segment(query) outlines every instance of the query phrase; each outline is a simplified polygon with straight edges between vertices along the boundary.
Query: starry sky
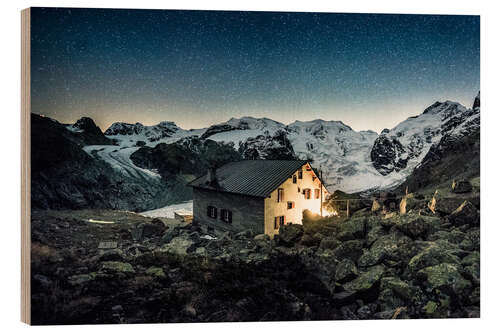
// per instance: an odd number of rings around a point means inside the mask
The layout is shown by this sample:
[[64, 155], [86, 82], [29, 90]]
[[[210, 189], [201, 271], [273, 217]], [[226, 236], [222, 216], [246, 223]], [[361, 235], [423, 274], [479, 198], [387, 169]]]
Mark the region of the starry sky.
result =
[[469, 107], [479, 89], [480, 75], [480, 16], [432, 15], [403, 15], [261, 12], [139, 10], [32, 8], [31, 20], [32, 112], [52, 117], [64, 123], [71, 123], [83, 116], [89, 116], [104, 130], [114, 122], [119, 121], [151, 125], [168, 119], [187, 129], [204, 127], [242, 116], [267, 117], [287, 124], [297, 120], [340, 120], [356, 130], [380, 130], [393, 127], [406, 118], [420, 113], [436, 100], [455, 100]]

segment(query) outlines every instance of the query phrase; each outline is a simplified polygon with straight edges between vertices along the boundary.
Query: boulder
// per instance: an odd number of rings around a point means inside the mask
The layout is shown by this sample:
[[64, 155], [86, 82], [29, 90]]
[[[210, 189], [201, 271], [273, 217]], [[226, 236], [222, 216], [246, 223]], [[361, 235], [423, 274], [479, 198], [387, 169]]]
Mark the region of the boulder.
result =
[[185, 255], [187, 254], [187, 250], [193, 245], [193, 241], [190, 239], [182, 237], [174, 237], [169, 243], [165, 244], [162, 246], [162, 250], [170, 254], [181, 255]]
[[343, 241], [356, 239], [360, 238], [364, 238], [366, 231], [366, 217], [357, 217], [355, 218], [351, 218], [343, 222], [339, 223], [338, 228], [339, 228], [337, 236], [338, 239]]
[[472, 191], [472, 186], [470, 182], [467, 180], [462, 179], [458, 180], [454, 180], [452, 184], [452, 192], [457, 193], [467, 193]]
[[401, 200], [399, 205], [400, 213], [403, 215], [407, 213], [415, 210], [420, 209], [425, 207], [425, 201], [421, 200], [422, 199], [417, 199], [413, 193], [412, 193], [405, 195]]
[[297, 254], [299, 258], [301, 263], [306, 267], [307, 271], [316, 277], [332, 295], [336, 287], [335, 275], [337, 263], [337, 261], [335, 257], [330, 250], [314, 252], [313, 248], [302, 248]]
[[165, 231], [164, 232], [161, 239], [161, 243], [164, 244], [168, 243], [174, 238], [178, 236], [180, 232], [180, 229], [177, 227], [173, 228], [170, 228]]
[[476, 207], [466, 200], [455, 210], [448, 216], [448, 220], [454, 225], [459, 226], [467, 224], [467, 225], [476, 226], [480, 224], [480, 214]]
[[362, 254], [363, 246], [363, 242], [359, 240], [351, 240], [349, 241], [343, 242], [333, 250], [335, 257], [339, 260], [346, 258], [356, 262]]
[[444, 230], [440, 230], [429, 235], [427, 239], [430, 241], [443, 240], [445, 240], [451, 243], [455, 244], [459, 244], [465, 239], [466, 235], [466, 234], [456, 229], [451, 231]]
[[463, 266], [468, 266], [472, 265], [476, 263], [479, 264], [480, 262], [480, 253], [477, 251], [475, 251], [471, 253], [463, 258], [461, 262]]
[[460, 264], [460, 259], [450, 251], [450, 250], [443, 246], [444, 242], [430, 242], [429, 245], [416, 255], [412, 257], [408, 264], [408, 268], [411, 272], [415, 273], [420, 270], [426, 267], [433, 266], [443, 263], [456, 264]]
[[107, 261], [101, 263], [101, 271], [105, 273], [123, 273], [128, 274], [128, 273], [132, 274], [136, 272], [135, 271], [131, 264], [125, 262], [113, 261]]
[[338, 247], [341, 243], [342, 242], [333, 237], [326, 237], [322, 239], [321, 239], [319, 243], [319, 248], [322, 249], [332, 249], [332, 250]]
[[432, 290], [438, 290], [442, 292], [458, 296], [463, 294], [466, 289], [470, 288], [471, 283], [464, 278], [460, 272], [460, 269], [458, 265], [449, 263], [442, 263], [437, 265], [424, 268], [418, 272], [417, 277], [425, 281]]
[[75, 286], [82, 285], [94, 280], [95, 280], [97, 274], [94, 272], [87, 274], [81, 274], [73, 275], [68, 278], [68, 281], [70, 285]]
[[406, 265], [407, 261], [411, 258], [412, 243], [412, 239], [398, 232], [391, 232], [389, 234], [379, 237], [373, 244], [369, 250], [364, 253], [359, 259], [358, 263], [360, 267], [367, 267], [379, 264], [384, 261], [389, 261], [401, 263], [401, 265]]
[[358, 273], [358, 271], [354, 262], [348, 259], [344, 259], [338, 264], [336, 268], [335, 277], [336, 281], [340, 283], [344, 283], [353, 279], [357, 277]]
[[254, 240], [256, 244], [259, 248], [266, 248], [266, 249], [270, 247], [271, 240], [269, 236], [266, 234], [259, 234], [254, 237]]
[[292, 246], [300, 240], [304, 232], [303, 226], [299, 224], [290, 224], [286, 225], [280, 226], [279, 233], [277, 236], [277, 241], [279, 245], [290, 246]]
[[156, 218], [149, 222], [143, 223], [138, 227], [142, 227], [142, 237], [144, 237], [148, 238], [158, 236], [158, 237], [162, 235], [166, 228], [165, 224], [160, 220], [160, 219]]
[[124, 254], [122, 250], [120, 249], [114, 249], [103, 252], [99, 257], [99, 261], [120, 261], [124, 260]]
[[396, 228], [408, 236], [414, 239], [420, 237], [424, 237], [432, 231], [436, 230], [440, 223], [440, 219], [436, 217], [420, 216], [418, 215], [409, 214], [405, 215], [401, 215], [397, 220], [396, 225], [395, 223]]
[[381, 279], [381, 284], [380, 289], [383, 290], [389, 289], [404, 300], [411, 301], [414, 294], [414, 290], [410, 286], [409, 284], [403, 281], [397, 277], [385, 277]]
[[376, 225], [368, 232], [366, 238], [366, 242], [367, 246], [371, 246], [376, 240], [385, 235], [386, 235], [386, 233], [384, 229], [381, 225]]
[[463, 275], [475, 285], [473, 286], [479, 286], [480, 284], [480, 266], [479, 262], [474, 262], [473, 264], [466, 267], [464, 269]]
[[357, 293], [369, 291], [371, 289], [379, 282], [381, 278], [384, 273], [385, 269], [383, 265], [372, 266], [368, 271], [362, 273], [355, 279], [343, 285], [344, 289], [348, 291], [352, 291]]
[[166, 275], [164, 271], [161, 267], [151, 266], [153, 267], [148, 268], [145, 273], [156, 278], [166, 278]]
[[377, 212], [381, 210], [382, 209], [382, 205], [377, 201], [379, 200], [374, 199], [372, 203], [371, 211], [373, 212]]
[[428, 204], [428, 208], [435, 214], [446, 215], [450, 214], [455, 210], [463, 203], [463, 199], [456, 197], [444, 197], [435, 192], [433, 197]]

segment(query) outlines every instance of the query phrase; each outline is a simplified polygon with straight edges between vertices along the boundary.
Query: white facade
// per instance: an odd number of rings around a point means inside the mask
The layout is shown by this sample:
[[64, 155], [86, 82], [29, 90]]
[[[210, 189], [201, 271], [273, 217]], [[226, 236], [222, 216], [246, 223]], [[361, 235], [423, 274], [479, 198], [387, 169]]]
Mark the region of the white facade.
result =
[[308, 162], [300, 168], [290, 177], [271, 193], [270, 197], [264, 199], [264, 230], [266, 234], [273, 236], [279, 232], [279, 225], [282, 223], [287, 224], [289, 223], [302, 224], [302, 217], [303, 211], [307, 209], [314, 213], [321, 214], [321, 205], [324, 201], [329, 193], [326, 188], [322, 185], [318, 177], [313, 170]]

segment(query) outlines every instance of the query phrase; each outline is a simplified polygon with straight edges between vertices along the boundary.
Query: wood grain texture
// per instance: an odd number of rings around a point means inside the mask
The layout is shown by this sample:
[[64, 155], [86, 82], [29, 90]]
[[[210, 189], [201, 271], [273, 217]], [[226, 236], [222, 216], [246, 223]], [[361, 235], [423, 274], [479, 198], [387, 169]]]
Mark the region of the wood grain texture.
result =
[[31, 21], [30, 12], [30, 8], [21, 11], [21, 115], [21, 321], [28, 324], [31, 323], [31, 290], [30, 281], [31, 272], [30, 268], [31, 252], [30, 212], [31, 214], [30, 195], [30, 181], [31, 177], [30, 170], [30, 159], [31, 155], [30, 144], [30, 109], [31, 111], [30, 94], [30, 25]]

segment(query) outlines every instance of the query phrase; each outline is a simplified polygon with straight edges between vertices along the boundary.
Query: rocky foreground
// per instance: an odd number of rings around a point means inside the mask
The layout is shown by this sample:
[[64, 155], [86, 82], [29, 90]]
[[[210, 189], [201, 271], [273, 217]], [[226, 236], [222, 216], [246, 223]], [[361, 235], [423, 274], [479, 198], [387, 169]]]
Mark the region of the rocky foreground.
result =
[[[300, 320], [379, 319], [480, 317], [480, 220], [478, 195], [470, 194], [450, 197], [410, 195], [404, 200], [406, 214], [373, 212], [366, 208], [357, 212], [349, 219], [336, 218], [320, 219], [305, 215], [304, 225], [285, 225], [274, 239], [247, 231], [236, 234], [208, 231], [196, 224], [184, 225], [170, 220], [150, 219], [131, 213], [112, 211], [36, 211], [32, 217], [32, 319], [34, 324], [130, 323]], [[90, 217], [102, 219], [97, 223], [88, 222]]]

